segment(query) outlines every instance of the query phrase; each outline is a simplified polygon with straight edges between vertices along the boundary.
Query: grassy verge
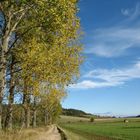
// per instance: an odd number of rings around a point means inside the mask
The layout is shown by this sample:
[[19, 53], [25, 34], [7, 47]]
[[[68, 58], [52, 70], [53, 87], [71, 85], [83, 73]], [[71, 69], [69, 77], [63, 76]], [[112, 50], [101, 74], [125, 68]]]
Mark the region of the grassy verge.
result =
[[2, 131], [0, 133], [0, 140], [39, 140], [40, 138], [43, 134], [43, 133], [45, 134], [48, 129], [48, 127], [43, 127], [45, 128], [38, 128], [30, 129], [16, 130], [6, 132]]
[[63, 129], [65, 134], [66, 134], [67, 138], [67, 140], [88, 140], [82, 136], [81, 136], [78, 134], [66, 129]]

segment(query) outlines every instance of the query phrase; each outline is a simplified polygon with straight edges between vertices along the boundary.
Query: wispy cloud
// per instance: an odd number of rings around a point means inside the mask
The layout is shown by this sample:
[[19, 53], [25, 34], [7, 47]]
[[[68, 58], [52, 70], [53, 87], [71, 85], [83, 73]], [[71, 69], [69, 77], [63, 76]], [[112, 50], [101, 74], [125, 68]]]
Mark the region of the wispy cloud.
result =
[[137, 3], [135, 8], [133, 9], [134, 8], [130, 9], [126, 9], [126, 11], [128, 11], [130, 18], [129, 16], [129, 20], [133, 20], [137, 19], [140, 15], [140, 3]]
[[125, 9], [121, 10], [122, 14], [126, 16], [126, 15], [128, 16], [127, 19], [125, 19], [117, 24], [116, 26], [116, 24], [111, 27], [100, 29], [98, 29], [94, 31], [92, 36], [93, 36], [92, 40], [93, 42], [89, 44], [87, 44], [87, 50], [84, 51], [87, 53], [91, 53], [95, 54], [99, 56], [108, 57], [117, 57], [122, 55], [126, 53], [129, 48], [138, 47], [140, 48], [140, 22], [139, 18], [140, 14], [140, 4], [138, 3], [135, 8], [136, 9]]
[[132, 8], [128, 9], [130, 8], [125, 9], [121, 9], [121, 13], [125, 16], [129, 16], [129, 19], [132, 19], [130, 20], [135, 19], [140, 15], [140, 3], [137, 3], [135, 7], [136, 8]]
[[126, 50], [133, 47], [140, 47], [140, 28], [111, 28], [109, 29], [105, 29], [97, 30], [95, 34], [96, 37], [95, 38], [93, 41], [93, 47], [89, 47], [86, 51], [86, 53], [93, 53], [100, 56], [109, 57], [114, 57], [119, 56], [125, 53]]
[[121, 13], [125, 16], [130, 16], [130, 14], [131, 10], [129, 9], [121, 9]]
[[112, 69], [98, 69], [91, 71], [82, 77], [86, 78], [91, 79], [93, 80], [84, 80], [81, 82], [73, 85], [72, 84], [70, 88], [87, 89], [94, 88], [111, 87], [125, 84], [128, 81], [134, 79], [140, 78], [140, 62], [139, 59], [136, 63], [131, 66], [127, 67], [128, 68]]

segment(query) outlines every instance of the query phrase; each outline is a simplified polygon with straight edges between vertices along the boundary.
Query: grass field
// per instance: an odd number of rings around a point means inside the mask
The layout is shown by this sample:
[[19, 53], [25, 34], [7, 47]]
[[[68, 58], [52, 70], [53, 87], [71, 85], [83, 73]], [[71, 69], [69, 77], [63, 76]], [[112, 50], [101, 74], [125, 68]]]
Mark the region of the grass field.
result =
[[134, 118], [128, 119], [129, 121], [128, 123], [124, 123], [122, 118], [118, 119], [96, 119], [94, 123], [89, 122], [89, 119], [82, 118], [78, 117], [64, 117], [63, 115], [62, 120], [64, 121], [60, 121], [60, 123], [61, 127], [68, 131], [80, 136], [81, 138], [81, 136], [86, 140], [111, 140], [115, 139], [120, 140], [140, 140], [140, 119], [138, 118]]

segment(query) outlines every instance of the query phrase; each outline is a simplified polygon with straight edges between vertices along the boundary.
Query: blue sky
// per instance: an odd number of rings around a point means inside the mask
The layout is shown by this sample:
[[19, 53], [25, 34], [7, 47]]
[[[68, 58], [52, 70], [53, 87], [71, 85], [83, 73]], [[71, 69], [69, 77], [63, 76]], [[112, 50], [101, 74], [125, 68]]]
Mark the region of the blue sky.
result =
[[76, 84], [70, 86], [68, 90], [68, 95], [66, 99], [62, 103], [63, 107], [68, 108], [74, 108], [83, 110], [91, 113], [105, 115], [136, 115], [140, 114], [140, 109], [139, 111], [140, 103], [140, 0], [80, 0], [79, 6], [80, 8], [79, 16], [81, 20], [81, 24], [82, 28], [85, 33], [82, 41], [84, 46], [84, 54], [86, 57], [84, 62], [81, 67], [81, 76], [79, 80]]

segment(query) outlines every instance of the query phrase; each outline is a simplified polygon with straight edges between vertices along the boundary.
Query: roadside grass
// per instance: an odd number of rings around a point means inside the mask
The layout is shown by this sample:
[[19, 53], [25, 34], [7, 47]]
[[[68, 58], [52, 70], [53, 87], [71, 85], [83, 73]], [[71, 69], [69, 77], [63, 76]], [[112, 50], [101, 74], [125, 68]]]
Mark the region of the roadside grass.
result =
[[[89, 120], [90, 119], [81, 121], [83, 119], [81, 118], [74, 118], [72, 121], [72, 117], [67, 117], [67, 119], [62, 116], [63, 120], [62, 118], [63, 121], [60, 121], [60, 126], [64, 128], [66, 130], [73, 133], [83, 137], [84, 138], [86, 138], [86, 140], [111, 140], [115, 139], [120, 140], [140, 140], [140, 119], [138, 118], [131, 118], [127, 119], [130, 121], [128, 123], [124, 123], [123, 120], [124, 120], [123, 118], [103, 119], [96, 119], [94, 123], [89, 122]], [[67, 120], [64, 120], [65, 119]]]
[[48, 129], [48, 127], [44, 127], [40, 128], [36, 128], [32, 129], [34, 128], [24, 129], [18, 130], [16, 129], [11, 131], [3, 132], [5, 131], [0, 131], [0, 140], [37, 140], [41, 139], [42, 135], [45, 134]]
[[67, 138], [67, 140], [88, 140], [82, 136], [79, 135], [73, 132], [66, 129], [63, 129], [64, 132]]

